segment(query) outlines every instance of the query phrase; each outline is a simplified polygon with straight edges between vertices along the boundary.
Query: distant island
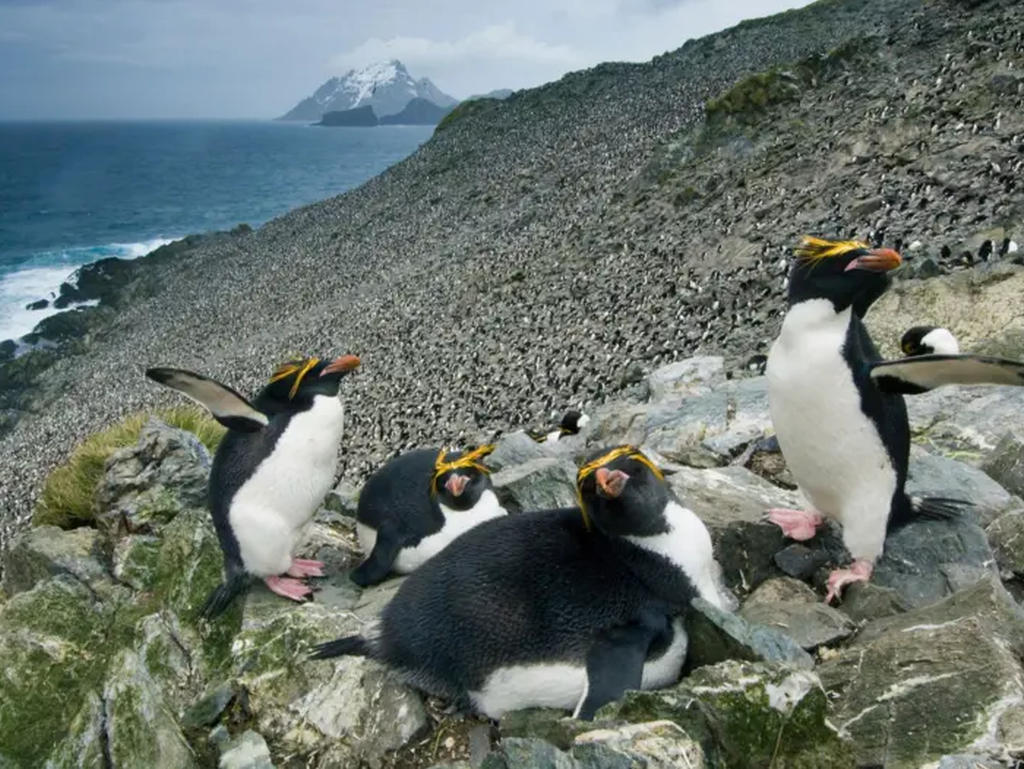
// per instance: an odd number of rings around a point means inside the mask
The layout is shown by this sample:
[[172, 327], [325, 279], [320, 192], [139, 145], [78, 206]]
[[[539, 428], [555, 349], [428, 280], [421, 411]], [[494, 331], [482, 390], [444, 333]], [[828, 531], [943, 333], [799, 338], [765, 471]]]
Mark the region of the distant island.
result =
[[363, 106], [352, 109], [327, 112], [315, 125], [335, 127], [359, 127], [383, 125], [436, 125], [456, 106], [441, 107], [424, 98], [417, 97], [411, 100], [400, 113], [378, 117], [371, 106]]

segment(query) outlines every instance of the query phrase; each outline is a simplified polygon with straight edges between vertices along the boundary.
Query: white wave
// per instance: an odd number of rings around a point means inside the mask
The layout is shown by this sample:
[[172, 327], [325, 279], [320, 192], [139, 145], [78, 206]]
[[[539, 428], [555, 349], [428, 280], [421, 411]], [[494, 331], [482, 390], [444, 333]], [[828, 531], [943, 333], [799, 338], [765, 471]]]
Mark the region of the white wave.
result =
[[[0, 340], [16, 339], [30, 332], [42, 319], [61, 311], [54, 308], [52, 302], [58, 294], [61, 283], [71, 280], [75, 270], [97, 260], [114, 256], [129, 259], [137, 258], [173, 241], [167, 238], [155, 238], [146, 241], [134, 243], [115, 243], [91, 247], [79, 247], [41, 253], [32, 258], [27, 265], [8, 273], [0, 274]], [[50, 300], [50, 304], [44, 310], [28, 310], [25, 305], [43, 298]], [[83, 303], [78, 306], [89, 306], [97, 303], [93, 301]]]

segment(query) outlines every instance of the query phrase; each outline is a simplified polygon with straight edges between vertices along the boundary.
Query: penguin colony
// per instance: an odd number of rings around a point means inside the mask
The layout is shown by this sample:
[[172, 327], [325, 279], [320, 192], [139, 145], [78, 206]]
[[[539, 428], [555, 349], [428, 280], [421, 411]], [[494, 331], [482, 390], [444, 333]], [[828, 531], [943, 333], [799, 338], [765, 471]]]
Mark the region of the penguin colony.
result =
[[[695, 596], [729, 612], [738, 603], [724, 585], [707, 527], [671, 493], [660, 469], [635, 446], [618, 446], [593, 453], [576, 474], [577, 507], [508, 515], [497, 499], [485, 461], [493, 446], [464, 451], [430, 448], [407, 452], [386, 463], [367, 480], [357, 504], [357, 534], [366, 558], [349, 576], [358, 585], [376, 584], [392, 573], [410, 574], [376, 622], [358, 635], [323, 642], [310, 655], [315, 659], [357, 654], [381, 661], [422, 690], [493, 718], [525, 706], [559, 707], [585, 719], [628, 689], [663, 687], [679, 678], [688, 649], [682, 619]], [[905, 358], [882, 361], [863, 323], [864, 314], [889, 285], [889, 273], [902, 264], [899, 253], [857, 241], [836, 242], [807, 237], [797, 248], [789, 279], [788, 312], [766, 362], [770, 409], [780, 448], [807, 504], [804, 510], [772, 509], [766, 516], [793, 539], [806, 540], [829, 518], [839, 522], [852, 563], [830, 573], [826, 601], [836, 600], [850, 582], [869, 579], [889, 532], [918, 518], [957, 516], [970, 501], [908, 497], [905, 491], [910, 441], [904, 396], [947, 384], [1024, 384], [1024, 363], [962, 353], [947, 329], [918, 325], [900, 341]], [[304, 532], [333, 481], [345, 414], [339, 395], [342, 379], [360, 365], [358, 357], [349, 354], [327, 362], [315, 357], [284, 363], [251, 402], [227, 386], [193, 372], [170, 368], [149, 368], [146, 376], [201, 403], [229, 430], [214, 456], [208, 500], [224, 558], [224, 578], [200, 611], [215, 618], [257, 578], [280, 596], [301, 602], [313, 596], [307, 578], [322, 576], [323, 563], [294, 557]], [[538, 441], [556, 441], [584, 430], [590, 418], [572, 409], [554, 430], [530, 433]]]

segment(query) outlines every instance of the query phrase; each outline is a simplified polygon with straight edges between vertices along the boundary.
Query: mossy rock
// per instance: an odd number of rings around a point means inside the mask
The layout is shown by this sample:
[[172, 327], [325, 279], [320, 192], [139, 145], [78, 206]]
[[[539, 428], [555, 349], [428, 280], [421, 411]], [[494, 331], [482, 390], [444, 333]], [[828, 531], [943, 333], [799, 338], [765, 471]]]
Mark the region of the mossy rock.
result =
[[730, 661], [701, 668], [672, 689], [644, 692], [629, 692], [622, 701], [605, 706], [598, 713], [599, 717], [638, 723], [668, 719], [676, 723], [701, 744], [712, 765], [732, 769], [758, 769], [769, 765], [776, 769], [852, 769], [854, 762], [852, 745], [841, 737], [826, 720], [828, 704], [826, 693], [814, 673], [778, 663], [756, 663]]
[[4, 757], [14, 766], [36, 767], [41, 765], [55, 745], [68, 735], [68, 726], [78, 717], [87, 693], [98, 689], [110, 658], [110, 628], [116, 618], [111, 606], [99, 603], [85, 586], [69, 576], [59, 576], [40, 583], [33, 589], [14, 596], [0, 608], [0, 678], [3, 682], [3, 696], [0, 700], [0, 765]]

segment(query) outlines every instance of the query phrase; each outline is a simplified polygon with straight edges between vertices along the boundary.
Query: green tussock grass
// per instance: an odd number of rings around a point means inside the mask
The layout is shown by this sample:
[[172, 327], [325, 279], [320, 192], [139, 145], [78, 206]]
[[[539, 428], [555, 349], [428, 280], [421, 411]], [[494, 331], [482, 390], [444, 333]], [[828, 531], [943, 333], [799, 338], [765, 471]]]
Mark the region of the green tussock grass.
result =
[[[90, 436], [75, 448], [66, 462], [52, 471], [45, 482], [33, 514], [33, 524], [38, 525], [56, 525], [67, 529], [91, 524], [96, 515], [95, 491], [103, 475], [107, 459], [118, 449], [134, 445], [151, 413], [140, 413], [132, 415], [100, 432]], [[193, 433], [212, 452], [220, 441], [226, 429], [204, 411], [189, 405], [157, 411], [153, 415], [170, 425]]]

